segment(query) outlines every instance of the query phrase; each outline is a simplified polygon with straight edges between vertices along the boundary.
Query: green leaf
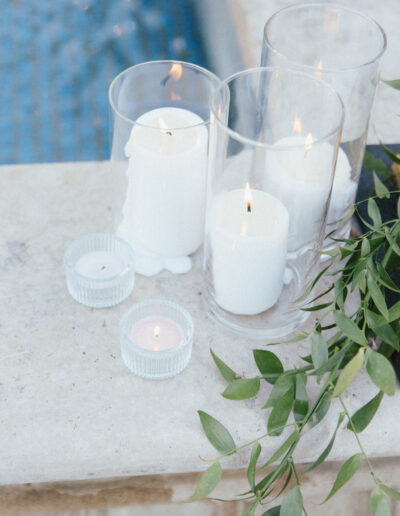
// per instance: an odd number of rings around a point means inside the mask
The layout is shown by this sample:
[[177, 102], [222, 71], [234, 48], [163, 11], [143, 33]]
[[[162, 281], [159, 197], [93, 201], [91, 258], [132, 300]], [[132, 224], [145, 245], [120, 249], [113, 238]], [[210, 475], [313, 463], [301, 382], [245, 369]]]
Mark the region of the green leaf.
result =
[[388, 167], [386, 165], [382, 160], [375, 157], [370, 153], [367, 150], [364, 155], [363, 164], [365, 167], [371, 171], [375, 171], [378, 174], [386, 177], [389, 173]]
[[396, 381], [395, 374], [392, 366], [388, 359], [381, 354], [369, 349], [367, 358], [366, 367], [368, 374], [377, 387], [388, 395], [394, 395], [395, 391]]
[[365, 351], [364, 348], [360, 348], [358, 352], [348, 363], [344, 368], [342, 372], [339, 377], [333, 392], [333, 398], [338, 396], [346, 389], [347, 389], [357, 375], [361, 368], [363, 364], [364, 360], [364, 355]]
[[207, 437], [210, 442], [217, 450], [223, 454], [227, 454], [233, 451], [236, 446], [234, 441], [231, 435], [227, 429], [217, 420], [208, 414], [202, 411], [198, 411], [202, 427]]
[[230, 368], [214, 353], [212, 349], [210, 349], [210, 352], [215, 363], [221, 374], [224, 378], [226, 381], [230, 382], [237, 378], [237, 376], [235, 372]]
[[273, 384], [281, 373], [283, 373], [284, 369], [282, 364], [278, 357], [273, 353], [267, 350], [254, 349], [253, 352], [254, 359], [257, 366], [261, 374], [262, 374], [266, 381]]
[[305, 417], [308, 412], [309, 405], [308, 401], [308, 397], [306, 388], [307, 376], [304, 374], [299, 373], [295, 375], [296, 380], [295, 389], [295, 398], [293, 410], [294, 417], [296, 421], [302, 421]]
[[272, 410], [268, 420], [267, 428], [269, 433], [276, 436], [281, 435], [283, 428], [287, 421], [293, 405], [294, 389], [293, 385], [281, 398], [276, 404]]
[[325, 460], [329, 454], [333, 446], [336, 436], [338, 430], [343, 421], [345, 414], [341, 413], [339, 416], [338, 422], [334, 432], [327, 446], [315, 462], [307, 469], [302, 473], [307, 473], [311, 471], [321, 464], [321, 463], [325, 461]]
[[233, 380], [226, 388], [222, 395], [224, 397], [231, 400], [242, 400], [254, 397], [258, 393], [260, 386], [260, 380], [257, 376], [256, 378], [246, 379], [242, 378]]
[[399, 301], [393, 305], [389, 310], [389, 318], [390, 322], [392, 322], [400, 319], [400, 301]]
[[347, 337], [353, 341], [361, 345], [367, 344], [365, 336], [361, 329], [359, 328], [355, 322], [348, 317], [342, 312], [336, 309], [333, 313], [335, 321], [337, 325]]
[[260, 516], [280, 516], [280, 514], [281, 506], [276, 506], [269, 509]]
[[385, 229], [385, 235], [393, 251], [399, 256], [400, 256], [400, 248], [396, 241], [390, 233], [391, 232]]
[[362, 463], [363, 459], [363, 454], [359, 453], [351, 457], [344, 463], [340, 469], [336, 478], [333, 486], [329, 494], [326, 499], [321, 503], [324, 503], [334, 495], [340, 488], [344, 486], [357, 471], [360, 467]]
[[382, 225], [382, 221], [380, 213], [380, 211], [376, 202], [372, 197], [368, 201], [367, 210], [369, 215], [373, 222], [373, 227], [378, 228]]
[[332, 399], [332, 394], [331, 392], [327, 392], [322, 398], [315, 411], [312, 417], [309, 421], [308, 424], [311, 428], [317, 425], [325, 416], [328, 412]]
[[389, 318], [389, 314], [388, 310], [383, 293], [381, 291], [378, 285], [374, 280], [371, 273], [369, 271], [367, 274], [367, 284], [368, 290], [376, 306], [385, 318], [387, 321]]
[[375, 190], [376, 193], [379, 198], [390, 198], [390, 194], [388, 188], [384, 185], [375, 172], [373, 172], [373, 178], [374, 182]]
[[346, 427], [352, 431], [358, 433], [362, 432], [368, 425], [370, 423], [379, 407], [381, 401], [383, 396], [383, 392], [381, 390], [376, 396], [354, 413]]
[[321, 304], [306, 308], [301, 308], [302, 311], [310, 312], [322, 310], [322, 309], [327, 308], [327, 307], [332, 305], [332, 302], [329, 302]]
[[290, 447], [297, 439], [299, 435], [299, 431], [295, 430], [284, 442], [275, 452], [270, 458], [260, 469], [266, 468], [267, 467], [272, 464], [280, 458]]
[[370, 506], [371, 512], [373, 516], [390, 516], [391, 510], [390, 512], [390, 507], [387, 499], [382, 490], [377, 485], [370, 495]]
[[318, 274], [311, 282], [308, 286], [305, 291], [299, 298], [295, 300], [296, 304], [306, 299], [309, 295], [314, 287], [320, 279], [331, 266], [332, 265], [332, 261], [330, 261], [328, 265], [321, 271]]
[[298, 484], [291, 489], [287, 493], [283, 499], [281, 505], [280, 516], [301, 516], [303, 511], [303, 501], [301, 493]]
[[257, 461], [260, 455], [261, 451], [261, 446], [259, 442], [257, 441], [253, 446], [247, 471], [247, 476], [249, 484], [252, 490], [254, 491], [255, 487], [255, 474]]
[[361, 255], [362, 257], [366, 257], [371, 251], [370, 243], [369, 242], [368, 238], [363, 238], [362, 240], [361, 251]]
[[312, 338], [312, 346], [311, 344], [312, 352], [312, 359], [314, 367], [317, 369], [326, 363], [328, 359], [328, 348], [326, 340], [324, 336], [319, 332], [315, 332]]
[[199, 500], [206, 497], [214, 490], [221, 478], [222, 473], [222, 469], [220, 464], [217, 460], [203, 473], [201, 477], [194, 493], [189, 500], [191, 502]]
[[400, 351], [399, 338], [394, 330], [390, 324], [386, 324], [379, 327], [373, 328], [373, 330], [377, 336], [381, 338], [384, 342], [388, 344], [396, 350]]
[[400, 158], [394, 153], [385, 145], [380, 140], [380, 145], [385, 153], [389, 156], [392, 161], [398, 164], [400, 164]]
[[389, 497], [397, 501], [400, 501], [400, 492], [392, 488], [386, 484], [382, 483], [380, 483], [379, 486]]
[[271, 392], [266, 404], [265, 404], [263, 408], [267, 408], [274, 407], [280, 400], [285, 394], [288, 390], [292, 389], [294, 390], [294, 376], [280, 376], [276, 381]]
[[400, 79], [396, 79], [394, 80], [383, 80], [383, 82], [391, 87], [396, 89], [400, 89]]

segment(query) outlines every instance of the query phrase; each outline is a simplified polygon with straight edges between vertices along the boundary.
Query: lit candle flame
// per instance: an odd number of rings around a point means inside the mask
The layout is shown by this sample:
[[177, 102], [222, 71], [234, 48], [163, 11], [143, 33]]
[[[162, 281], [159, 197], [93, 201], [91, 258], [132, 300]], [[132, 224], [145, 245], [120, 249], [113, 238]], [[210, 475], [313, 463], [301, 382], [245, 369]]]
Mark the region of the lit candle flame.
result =
[[295, 116], [294, 123], [293, 125], [292, 134], [296, 135], [300, 135], [302, 131], [302, 123], [300, 118], [296, 115]]
[[330, 33], [337, 33], [339, 29], [340, 18], [342, 12], [333, 6], [327, 6], [325, 10], [325, 15], [323, 27], [325, 32]]
[[158, 121], [159, 123], [160, 128], [161, 128], [163, 133], [168, 135], [172, 136], [172, 132], [168, 130], [168, 127], [165, 121], [161, 116]]
[[180, 95], [173, 92], [171, 92], [170, 95], [170, 100], [180, 100], [183, 98]]
[[247, 207], [247, 212], [251, 214], [252, 197], [250, 188], [249, 183], [246, 183], [245, 190], [245, 199]]
[[173, 63], [169, 72], [169, 75], [173, 77], [175, 80], [179, 80], [181, 78], [183, 71], [182, 65], [178, 63]]
[[158, 326], [157, 325], [154, 329], [154, 335], [155, 337], [159, 337], [160, 333], [160, 327]]
[[323, 78], [322, 77], [322, 75], [323, 63], [321, 58], [317, 66], [317, 71], [313, 74], [319, 79]]
[[305, 149], [304, 147], [305, 153], [309, 152], [312, 148], [314, 140], [314, 139], [311, 132], [310, 131], [307, 135], [305, 142]]

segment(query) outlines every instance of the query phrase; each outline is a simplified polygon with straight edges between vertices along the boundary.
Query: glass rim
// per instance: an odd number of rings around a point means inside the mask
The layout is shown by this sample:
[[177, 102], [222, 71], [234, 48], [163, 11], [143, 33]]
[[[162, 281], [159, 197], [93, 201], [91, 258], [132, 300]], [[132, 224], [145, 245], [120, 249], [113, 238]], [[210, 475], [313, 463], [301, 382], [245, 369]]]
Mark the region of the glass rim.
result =
[[[143, 67], [178, 64], [185, 68], [197, 71], [208, 77], [209, 81], [215, 81], [218, 90], [222, 81], [217, 75], [205, 68], [195, 64], [183, 61], [175, 60], [155, 60], [153, 61], [147, 61], [132, 66], [119, 73], [112, 81], [108, 90], [108, 96], [109, 104], [114, 114], [132, 125], [136, 125], [151, 130], [163, 131], [163, 128], [158, 127], [141, 123], [131, 119], [120, 112], [114, 102], [113, 93], [118, 82], [120, 82], [125, 76], [138, 69]], [[168, 127], [165, 129], [172, 131], [180, 131], [200, 127], [208, 124], [211, 118], [209, 117], [201, 122], [183, 127], [173, 128], [175, 127]], [[212, 99], [213, 94], [212, 92], [211, 97]]]
[[[116, 235], [109, 233], [90, 233], [92, 234], [87, 234], [80, 237], [70, 243], [67, 248], [64, 255], [64, 266], [66, 273], [85, 282], [89, 282], [91, 284], [110, 284], [116, 281], [119, 281], [132, 271], [135, 273], [135, 268], [136, 256], [130, 244]], [[120, 272], [109, 277], [105, 278], [91, 278], [82, 274], [75, 269], [76, 262], [72, 264], [71, 257], [72, 252], [84, 242], [92, 240], [95, 238], [104, 238], [102, 237], [111, 239], [120, 243], [125, 252], [129, 262], [125, 268]]]
[[[226, 132], [229, 136], [242, 143], [275, 151], [286, 151], [289, 149], [296, 149], [305, 146], [300, 144], [283, 145], [278, 143], [272, 144], [268, 144], [249, 138], [230, 128], [220, 120], [220, 116], [224, 113], [229, 106], [228, 101], [223, 111], [219, 115], [216, 110], [215, 106], [218, 95], [225, 89], [228, 93], [228, 99], [230, 96], [230, 91], [229, 84], [238, 78], [257, 73], [266, 72], [273, 73], [282, 71], [279, 67], [266, 67], [256, 67], [243, 70], [233, 74], [221, 81], [220, 87], [215, 91], [211, 108], [212, 113], [220, 128]], [[336, 133], [340, 134], [342, 130], [344, 121], [344, 104], [340, 96], [334, 88], [326, 82], [316, 77], [300, 71], [288, 70], [284, 70], [284, 73], [294, 74], [321, 84], [326, 89], [331, 91], [339, 103], [340, 109], [340, 118], [338, 124], [328, 133], [318, 138], [313, 139], [313, 145], [321, 143]]]
[[267, 29], [270, 23], [283, 13], [287, 11], [313, 7], [323, 8], [330, 7], [350, 13], [364, 19], [374, 26], [381, 35], [382, 37], [382, 45], [375, 57], [358, 65], [344, 68], [323, 68], [323, 72], [333, 73], [331, 72], [340, 73], [354, 71], [367, 66], [379, 60], [387, 48], [387, 36], [381, 25], [372, 17], [355, 9], [338, 4], [331, 3], [309, 2], [284, 7], [275, 12], [265, 23], [263, 31], [263, 40], [269, 48], [270, 48], [281, 57], [286, 59], [291, 64], [303, 67], [309, 70], [316, 70], [317, 66], [300, 63], [288, 57], [275, 47], [270, 41], [267, 36]]
[[[131, 306], [123, 315], [120, 321], [120, 331], [122, 338], [132, 346], [135, 351], [143, 355], [152, 356], [158, 358], [169, 357], [181, 351], [185, 347], [193, 341], [194, 325], [192, 317], [187, 309], [175, 302], [167, 299], [147, 299]], [[137, 345], [134, 341], [131, 334], [135, 326], [130, 324], [132, 317], [136, 312], [144, 307], [154, 306], [155, 311], [154, 316], [157, 317], [157, 307], [161, 305], [174, 309], [182, 315], [187, 325], [184, 329], [174, 318], [169, 317], [171, 321], [182, 329], [182, 337], [180, 342], [177, 346], [163, 350], [157, 350], [143, 348]], [[142, 319], [137, 319], [136, 324], [140, 322]], [[128, 331], [128, 327], [131, 327], [131, 332]], [[148, 318], [152, 318], [151, 314]]]

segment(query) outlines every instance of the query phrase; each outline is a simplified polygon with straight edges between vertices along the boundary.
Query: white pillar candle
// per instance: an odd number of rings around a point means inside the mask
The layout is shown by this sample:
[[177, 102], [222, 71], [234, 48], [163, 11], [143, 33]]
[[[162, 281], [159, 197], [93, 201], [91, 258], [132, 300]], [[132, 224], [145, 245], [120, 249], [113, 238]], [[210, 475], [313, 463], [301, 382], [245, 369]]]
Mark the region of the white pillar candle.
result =
[[223, 309], [236, 314], [251, 315], [260, 313], [272, 307], [278, 299], [282, 289], [286, 258], [289, 218], [288, 211], [282, 203], [271, 195], [259, 190], [238, 189], [224, 193], [217, 197], [211, 211], [211, 216], [209, 224], [212, 270], [216, 301]]
[[[318, 238], [322, 220], [326, 217], [326, 207], [331, 188], [334, 151], [332, 145], [326, 142], [313, 144], [311, 133], [308, 138], [297, 135], [284, 138], [276, 142], [277, 151], [269, 151], [267, 155], [264, 188], [283, 202], [289, 211], [289, 234], [288, 251], [297, 251], [303, 247], [313, 243]], [[343, 176], [349, 179], [344, 183], [349, 187], [350, 175], [350, 166], [344, 152], [340, 150], [336, 173], [341, 179], [340, 193], [342, 193], [343, 185]], [[336, 213], [343, 204], [343, 200], [336, 193], [334, 204]]]
[[203, 240], [206, 182], [208, 135], [203, 119], [193, 112], [180, 108], [166, 107], [149, 111], [138, 118], [132, 129], [125, 151], [129, 159], [127, 196], [123, 212], [123, 220], [118, 232], [134, 246], [163, 256], [176, 257], [189, 255], [198, 249]]

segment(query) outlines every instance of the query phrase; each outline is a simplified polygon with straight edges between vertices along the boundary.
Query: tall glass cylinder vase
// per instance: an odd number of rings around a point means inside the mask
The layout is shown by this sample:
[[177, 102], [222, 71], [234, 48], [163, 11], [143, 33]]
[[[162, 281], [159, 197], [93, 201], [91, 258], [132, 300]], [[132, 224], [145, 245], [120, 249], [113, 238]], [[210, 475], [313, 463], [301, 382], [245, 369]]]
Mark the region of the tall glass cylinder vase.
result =
[[[341, 146], [339, 152], [328, 219], [328, 230], [337, 229], [336, 236], [347, 237], [350, 231], [350, 222], [339, 221], [345, 218], [355, 200], [367, 136], [370, 114], [376, 88], [379, 78], [379, 64], [386, 47], [386, 38], [382, 29], [372, 18], [346, 7], [323, 3], [303, 3], [284, 8], [273, 15], [265, 24], [261, 65], [288, 67], [309, 73], [331, 84], [340, 95], [345, 105], [345, 118]], [[327, 241], [324, 245], [328, 246], [331, 242]]]
[[118, 185], [117, 234], [132, 245], [136, 253], [136, 272], [151, 276], [164, 268], [177, 273], [185, 272], [191, 268], [190, 256], [202, 245], [204, 230], [206, 180], [208, 159], [210, 106], [212, 94], [220, 83], [219, 79], [209, 71], [192, 64], [174, 61], [155, 61], [140, 64], [126, 70], [116, 77], [110, 86], [109, 95], [112, 117], [112, 142], [111, 161]]
[[267, 68], [257, 68], [241, 72], [225, 80], [215, 94], [212, 111], [210, 163], [207, 202], [206, 233], [204, 252], [205, 302], [210, 313], [219, 321], [233, 330], [248, 337], [275, 338], [291, 333], [305, 320], [307, 313], [299, 311], [295, 301], [301, 294], [319, 257], [318, 251], [323, 241], [326, 218], [343, 119], [343, 104], [333, 88], [312, 76], [296, 72]]

